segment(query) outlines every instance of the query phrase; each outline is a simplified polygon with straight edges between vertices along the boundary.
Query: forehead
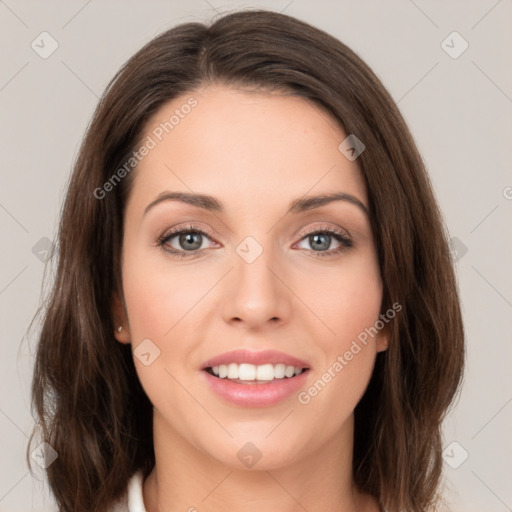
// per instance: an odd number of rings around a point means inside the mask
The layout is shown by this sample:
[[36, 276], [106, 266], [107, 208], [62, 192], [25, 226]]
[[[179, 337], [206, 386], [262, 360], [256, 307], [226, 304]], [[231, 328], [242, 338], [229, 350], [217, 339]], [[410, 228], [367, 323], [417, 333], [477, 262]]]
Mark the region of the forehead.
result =
[[142, 140], [151, 140], [154, 146], [137, 166], [133, 196], [149, 199], [165, 190], [207, 193], [232, 206], [235, 212], [253, 202], [280, 203], [303, 195], [339, 191], [355, 195], [366, 204], [366, 192], [362, 173], [356, 161], [350, 161], [339, 151], [338, 146], [347, 136], [333, 116], [316, 104], [300, 97], [277, 93], [245, 92], [225, 86], [209, 86], [180, 96], [162, 106], [148, 123]]

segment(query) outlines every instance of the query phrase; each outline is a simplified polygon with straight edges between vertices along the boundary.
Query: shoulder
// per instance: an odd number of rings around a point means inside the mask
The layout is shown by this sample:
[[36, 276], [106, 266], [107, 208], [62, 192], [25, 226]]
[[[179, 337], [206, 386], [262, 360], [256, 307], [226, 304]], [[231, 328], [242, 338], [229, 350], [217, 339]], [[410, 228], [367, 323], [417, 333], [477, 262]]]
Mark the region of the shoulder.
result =
[[110, 508], [109, 512], [147, 512], [144, 506], [142, 489], [143, 485], [143, 478], [141, 472], [136, 472], [131, 478], [128, 483], [126, 491], [124, 495]]

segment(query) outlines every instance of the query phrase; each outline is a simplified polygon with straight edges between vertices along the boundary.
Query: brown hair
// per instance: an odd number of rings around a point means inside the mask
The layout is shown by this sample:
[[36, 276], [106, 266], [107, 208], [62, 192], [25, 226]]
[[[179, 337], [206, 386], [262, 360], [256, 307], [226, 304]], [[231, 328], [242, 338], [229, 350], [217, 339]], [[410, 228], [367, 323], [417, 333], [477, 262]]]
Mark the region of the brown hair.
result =
[[139, 144], [148, 120], [167, 101], [213, 82], [255, 90], [287, 90], [329, 111], [347, 134], [355, 134], [367, 148], [358, 158], [368, 191], [371, 220], [383, 283], [382, 312], [397, 302], [404, 308], [391, 322], [389, 350], [378, 354], [371, 381], [355, 412], [353, 476], [360, 489], [375, 496], [388, 512], [403, 510], [422, 512], [434, 506], [440, 498], [438, 490], [442, 466], [440, 425], [461, 383], [464, 358], [464, 336], [458, 293], [444, 225], [425, 168], [408, 128], [390, 95], [369, 67], [348, 47], [328, 34], [290, 16], [262, 10], [247, 10], [226, 15], [209, 24], [187, 23], [172, 28], [152, 40], [125, 63], [110, 82], [97, 107], [75, 163], [61, 217], [57, 272], [45, 312], [37, 350], [32, 387], [32, 405], [39, 419], [28, 446], [37, 432], [58, 452], [58, 459], [45, 470], [60, 511], [104, 512], [125, 490], [129, 479], [138, 469], [147, 477], [155, 463], [152, 435], [152, 406], [139, 383], [129, 346], [115, 341], [112, 313], [113, 296], [122, 294], [120, 263], [124, 209], [134, 173], [130, 173], [100, 200], [95, 194], [130, 157]]

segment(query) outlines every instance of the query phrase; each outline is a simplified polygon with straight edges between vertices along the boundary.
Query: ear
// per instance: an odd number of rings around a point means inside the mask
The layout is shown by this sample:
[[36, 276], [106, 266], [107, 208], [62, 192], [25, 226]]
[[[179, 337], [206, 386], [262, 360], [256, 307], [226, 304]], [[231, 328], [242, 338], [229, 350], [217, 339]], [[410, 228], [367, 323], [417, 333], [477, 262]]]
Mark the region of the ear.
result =
[[389, 324], [386, 324], [384, 328], [381, 329], [377, 335], [376, 340], [377, 353], [378, 352], [382, 352], [388, 349], [389, 343], [390, 333]]
[[126, 310], [124, 304], [116, 294], [113, 300], [112, 307], [113, 316], [114, 322], [114, 335], [117, 340], [122, 343], [127, 344], [131, 343], [131, 337]]

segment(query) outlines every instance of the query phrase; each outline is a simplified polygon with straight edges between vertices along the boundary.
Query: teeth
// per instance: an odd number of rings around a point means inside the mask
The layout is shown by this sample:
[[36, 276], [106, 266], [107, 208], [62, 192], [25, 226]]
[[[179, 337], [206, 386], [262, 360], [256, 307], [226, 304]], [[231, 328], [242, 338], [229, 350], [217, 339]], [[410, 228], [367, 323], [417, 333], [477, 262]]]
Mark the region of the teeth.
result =
[[219, 376], [220, 378], [224, 378], [227, 377], [228, 369], [229, 368], [225, 365], [220, 365], [218, 370], [219, 372]]
[[273, 365], [267, 364], [255, 366], [256, 365], [242, 363], [242, 364], [231, 363], [228, 365], [219, 365], [211, 368], [213, 374], [221, 378], [226, 378], [236, 380], [252, 381], [256, 380], [261, 381], [270, 381], [276, 379], [290, 378], [303, 372], [302, 368], [280, 364]]
[[292, 366], [286, 366], [285, 372], [285, 376], [289, 378], [293, 376], [294, 376], [295, 370], [296, 369]]
[[237, 364], [233, 363], [232, 363], [228, 365], [227, 378], [232, 379], [237, 379], [239, 376], [239, 369]]
[[282, 364], [278, 364], [274, 366], [274, 378], [281, 379], [285, 377], [285, 375], [286, 365]]
[[247, 380], [249, 381], [256, 380], [256, 366], [249, 364], [240, 364], [239, 367], [239, 374], [238, 378], [241, 380]]

